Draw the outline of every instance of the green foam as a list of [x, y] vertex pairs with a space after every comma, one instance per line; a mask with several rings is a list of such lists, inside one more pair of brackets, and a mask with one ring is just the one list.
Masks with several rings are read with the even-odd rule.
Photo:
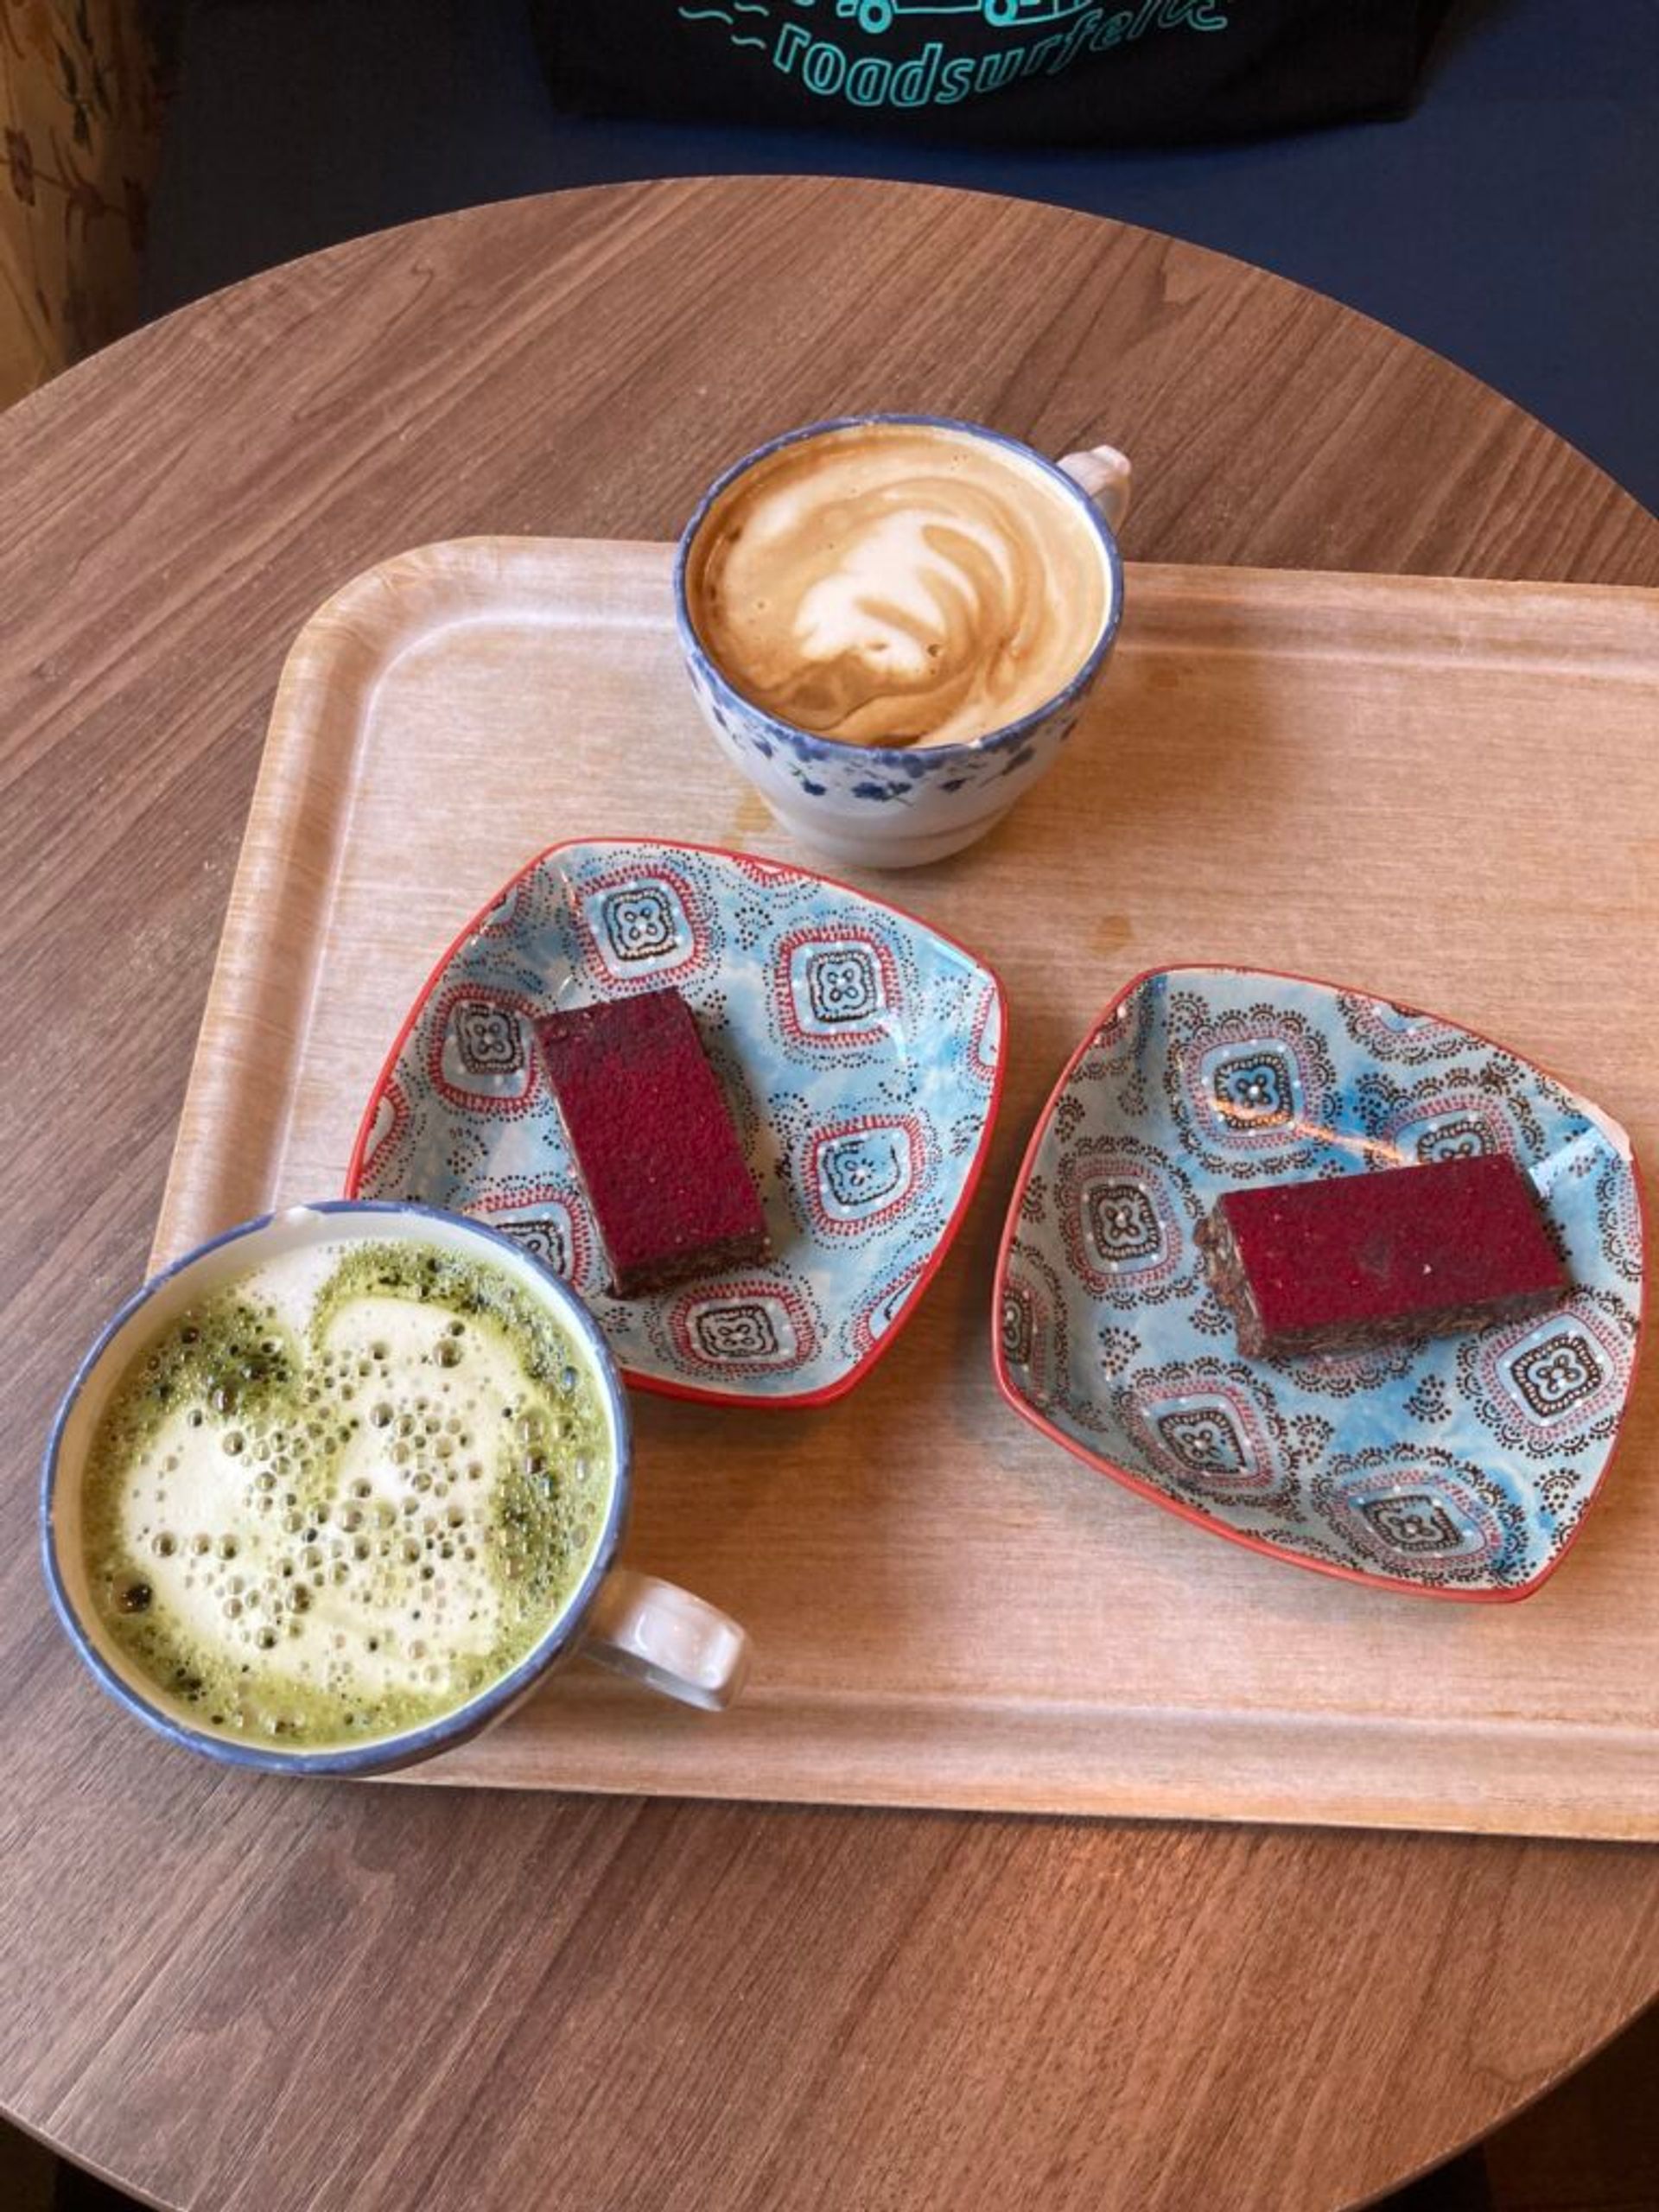
[[[512, 1671], [566, 1610], [601, 1539], [616, 1475], [608, 1414], [586, 1351], [563, 1324], [502, 1270], [433, 1247], [388, 1243], [341, 1246], [304, 1315], [282, 1313], [255, 1273], [184, 1312], [130, 1361], [99, 1421], [85, 1478], [84, 1545], [90, 1580], [103, 1625], [132, 1666], [196, 1726], [299, 1751], [360, 1742], [424, 1726]], [[351, 1334], [365, 1315], [390, 1316], [429, 1348], [405, 1357], [391, 1343], [353, 1348]], [[173, 1529], [175, 1493], [190, 1499], [199, 1527]], [[477, 1600], [468, 1620], [435, 1618], [435, 1605]]]

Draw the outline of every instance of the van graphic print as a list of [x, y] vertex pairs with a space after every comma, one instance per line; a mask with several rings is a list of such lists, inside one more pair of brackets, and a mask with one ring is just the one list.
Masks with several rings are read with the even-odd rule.
[[998, 28], [1057, 20], [1085, 12], [1093, 3], [1093, 0], [835, 0], [837, 17], [855, 17], [859, 28], [871, 35], [886, 32], [899, 16], [960, 15], [979, 16], [987, 22]]
[[1023, 79], [1058, 76], [1085, 59], [1140, 45], [1154, 33], [1224, 33], [1237, 0], [1138, 0], [1136, 6], [1109, 5], [1107, 0], [678, 0], [677, 16], [701, 36], [721, 25], [731, 48], [747, 49], [738, 67], [748, 72], [765, 66], [817, 102], [863, 111], [939, 110], [1001, 91]]

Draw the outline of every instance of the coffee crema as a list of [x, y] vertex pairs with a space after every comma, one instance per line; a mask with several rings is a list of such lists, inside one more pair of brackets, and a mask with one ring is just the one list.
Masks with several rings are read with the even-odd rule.
[[524, 1659], [570, 1602], [603, 1536], [617, 1465], [608, 1411], [586, 1354], [555, 1317], [505, 1271], [435, 1247], [390, 1243], [325, 1245], [274, 1260], [197, 1302], [159, 1332], [130, 1364], [99, 1419], [83, 1482], [83, 1552], [101, 1626], [130, 1665], [203, 1726], [297, 1751], [329, 1748], [413, 1729], [465, 1703]]
[[991, 440], [930, 426], [878, 423], [846, 427], [785, 446], [740, 477], [704, 519], [687, 563], [687, 597], [702, 644], [736, 690], [779, 720], [836, 741], [888, 747], [969, 741], [1020, 720], [1059, 694], [1090, 657], [1110, 612], [1105, 554], [1086, 514], [1039, 467]]

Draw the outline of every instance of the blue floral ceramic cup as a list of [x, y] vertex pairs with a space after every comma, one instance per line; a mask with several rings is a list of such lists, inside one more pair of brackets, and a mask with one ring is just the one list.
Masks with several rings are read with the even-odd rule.
[[[527, 1698], [556, 1665], [582, 1652], [684, 1703], [718, 1709], [736, 1696], [747, 1669], [748, 1644], [742, 1630], [723, 1613], [676, 1586], [616, 1566], [629, 1503], [631, 1433], [626, 1399], [610, 1351], [575, 1294], [513, 1240], [474, 1222], [416, 1204], [324, 1202], [248, 1222], [194, 1250], [145, 1284], [111, 1319], [83, 1362], [59, 1409], [46, 1451], [41, 1495], [44, 1574], [59, 1618], [90, 1670], [119, 1704], [171, 1741], [231, 1764], [303, 1775], [362, 1776], [412, 1765], [481, 1732]], [[103, 1412], [135, 1357], [194, 1303], [266, 1266], [327, 1246], [406, 1242], [491, 1265], [553, 1314], [583, 1361], [603, 1410], [613, 1459], [603, 1522], [582, 1578], [526, 1656], [508, 1672], [423, 1725], [359, 1741], [306, 1750], [217, 1729], [184, 1696], [174, 1697], [137, 1669], [100, 1619], [84, 1553], [82, 1477]]]
[[[678, 636], [695, 696], [721, 749], [803, 844], [843, 864], [898, 868], [935, 861], [964, 848], [988, 831], [1053, 764], [1109, 658], [1121, 617], [1124, 587], [1116, 532], [1128, 506], [1130, 463], [1116, 449], [1103, 446], [1055, 463], [1020, 442], [982, 425], [932, 416], [868, 415], [815, 423], [767, 442], [727, 470], [703, 497], [681, 538], [673, 575]], [[704, 645], [697, 617], [702, 569], [714, 532], [751, 473], [808, 441], [847, 440], [893, 425], [936, 430], [984, 444], [1014, 486], [1023, 478], [1039, 499], [1059, 491], [1077, 526], [1068, 556], [1100, 611], [1077, 658], [1051, 695], [1017, 718], [967, 741], [876, 746], [822, 734], [779, 718], [739, 690]]]

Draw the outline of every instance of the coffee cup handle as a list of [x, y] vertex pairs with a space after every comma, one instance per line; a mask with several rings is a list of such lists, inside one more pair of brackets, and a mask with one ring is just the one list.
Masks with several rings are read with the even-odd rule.
[[1129, 511], [1132, 481], [1132, 463], [1121, 451], [1107, 444], [1065, 455], [1057, 465], [1087, 493], [1102, 512], [1112, 531], [1120, 530]]
[[681, 1702], [711, 1710], [724, 1709], [739, 1694], [747, 1672], [751, 1648], [745, 1630], [723, 1612], [672, 1583], [619, 1567], [605, 1577], [587, 1617], [583, 1651], [600, 1662]]

